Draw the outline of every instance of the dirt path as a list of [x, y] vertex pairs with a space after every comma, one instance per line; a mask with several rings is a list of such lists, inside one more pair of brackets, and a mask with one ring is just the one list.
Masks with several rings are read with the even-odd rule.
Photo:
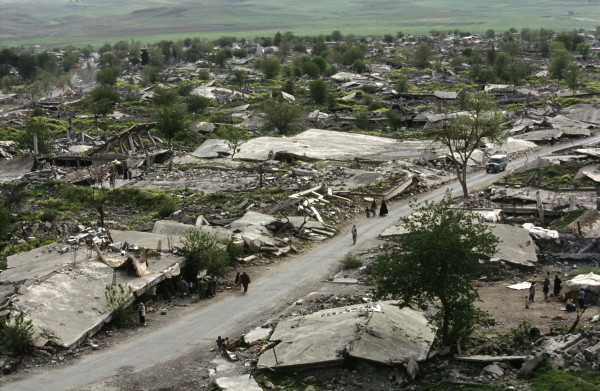
[[[237, 292], [221, 296], [189, 311], [183, 311], [178, 318], [148, 332], [134, 335], [109, 349], [86, 356], [70, 365], [36, 374], [29, 374], [26, 378], [2, 385], [2, 390], [11, 391], [42, 389], [46, 391], [81, 390], [138, 390], [136, 379], [145, 379], [143, 385], [153, 384], [152, 390], [162, 383], [174, 384], [179, 381], [188, 382], [181, 372], [187, 370], [198, 373], [189, 377], [192, 384], [196, 384], [200, 375], [202, 358], [213, 345], [216, 335], [238, 335], [274, 317], [295, 298], [301, 297], [318, 287], [319, 283], [336, 268], [340, 258], [348, 252], [372, 243], [383, 230], [411, 212], [407, 200], [389, 205], [389, 216], [382, 218], [378, 217], [369, 219], [363, 217], [353, 221], [337, 236], [299, 255], [265, 269], [260, 277], [254, 277], [248, 293], [244, 294]], [[483, 187], [507, 174], [492, 175], [480, 172], [469, 176], [471, 189]], [[448, 188], [460, 195], [460, 186], [455, 182], [446, 187], [434, 190], [422, 196], [419, 200], [439, 200]], [[359, 231], [357, 244], [353, 247], [349, 230], [352, 224], [357, 224]], [[182, 360], [199, 363], [193, 370], [180, 367]], [[556, 147], [529, 155], [530, 159], [560, 148]], [[513, 169], [528, 159], [521, 158], [510, 163]], [[584, 142], [600, 141], [600, 135]]]

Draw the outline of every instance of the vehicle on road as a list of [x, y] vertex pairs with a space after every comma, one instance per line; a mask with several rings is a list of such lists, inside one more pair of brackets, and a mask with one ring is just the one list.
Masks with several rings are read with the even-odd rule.
[[507, 157], [506, 155], [502, 155], [498, 154], [500, 155], [495, 155], [491, 156], [486, 166], [486, 171], [487, 173], [494, 172], [505, 171], [508, 161]]

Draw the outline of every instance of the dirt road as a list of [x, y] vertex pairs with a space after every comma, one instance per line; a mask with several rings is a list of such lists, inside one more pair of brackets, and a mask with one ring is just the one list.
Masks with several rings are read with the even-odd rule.
[[[25, 379], [2, 385], [2, 389], [8, 391], [27, 391], [39, 389], [50, 391], [76, 390], [107, 380], [125, 370], [140, 371], [162, 362], [166, 363], [195, 349], [205, 349], [212, 346], [216, 335], [232, 335], [237, 328], [258, 318], [271, 315], [299, 294], [306, 287], [312, 286], [338, 264], [340, 258], [348, 252], [361, 247], [375, 238], [385, 229], [396, 222], [399, 217], [408, 215], [411, 211], [407, 200], [389, 205], [389, 216], [368, 219], [362, 218], [350, 223], [342, 233], [307, 252], [280, 263], [251, 283], [247, 294], [232, 294], [217, 300], [154, 331], [135, 337], [106, 351], [92, 354], [69, 366], [37, 374]], [[510, 162], [509, 172], [497, 174], [476, 173], [469, 176], [470, 190], [485, 187], [530, 160], [571, 145], [562, 144], [542, 150]], [[448, 186], [434, 190], [421, 196], [418, 201], [439, 200], [449, 188], [456, 196], [461, 193], [459, 184], [454, 182]], [[353, 222], [359, 231], [357, 243], [353, 247], [350, 231]], [[586, 144], [600, 141], [600, 135], [574, 144]]]

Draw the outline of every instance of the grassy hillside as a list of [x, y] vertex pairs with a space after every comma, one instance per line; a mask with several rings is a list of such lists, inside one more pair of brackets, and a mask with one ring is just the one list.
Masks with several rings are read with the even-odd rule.
[[474, 32], [482, 32], [491, 28], [502, 31], [510, 27], [550, 28], [556, 30], [569, 30], [577, 27], [592, 28], [600, 24], [600, 0], [455, 0], [305, 0], [301, 2], [294, 0], [37, 0], [0, 0], [0, 46], [30, 45], [37, 44], [48, 47], [90, 43], [94, 45], [132, 38], [144, 42], [200, 36], [212, 38], [224, 35], [246, 36], [271, 35], [277, 30], [292, 31], [298, 35], [311, 35], [339, 30], [360, 35], [405, 32], [426, 32], [432, 29], [445, 30], [457, 28]]

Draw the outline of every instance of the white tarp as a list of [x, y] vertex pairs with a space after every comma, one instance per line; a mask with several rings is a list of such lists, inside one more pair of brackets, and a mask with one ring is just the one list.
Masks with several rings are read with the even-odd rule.
[[569, 292], [578, 291], [582, 287], [589, 292], [593, 292], [600, 295], [600, 275], [592, 273], [587, 274], [581, 274], [576, 276], [570, 280], [565, 283], [565, 288], [564, 292], [565, 294]]
[[517, 290], [522, 290], [529, 289], [531, 285], [531, 282], [522, 282], [520, 283], [515, 284], [511, 285], [509, 285], [506, 287], [512, 289]]
[[551, 239], [551, 238], [555, 239], [559, 238], [559, 234], [558, 231], [545, 229], [541, 227], [537, 227], [535, 226], [531, 223], [526, 223], [522, 225], [522, 227], [527, 230], [537, 238], [546, 239]]

